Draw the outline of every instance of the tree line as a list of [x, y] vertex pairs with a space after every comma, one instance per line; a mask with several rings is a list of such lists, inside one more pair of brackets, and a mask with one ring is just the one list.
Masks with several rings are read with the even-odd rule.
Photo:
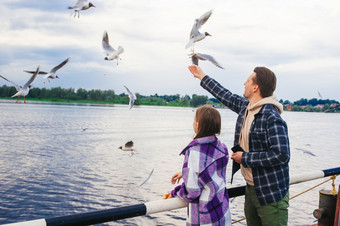
[[[56, 87], [48, 89], [44, 88], [38, 88], [31, 88], [29, 94], [25, 97], [28, 99], [46, 101], [50, 101], [61, 102], [65, 101], [70, 102], [82, 102], [89, 103], [93, 102], [98, 103], [123, 104], [129, 104], [129, 98], [127, 94], [124, 93], [116, 95], [114, 90], [102, 90], [96, 89], [88, 90], [80, 88], [76, 90], [72, 88], [66, 88]], [[137, 100], [135, 101], [135, 105], [147, 105], [170, 106], [178, 106], [185, 107], [190, 106], [195, 107], [206, 104], [217, 105], [215, 106], [224, 107], [216, 98], [208, 98], [208, 96], [194, 94], [190, 97], [189, 95], [181, 96], [180, 94], [172, 95], [158, 95], [158, 94], [147, 96], [136, 93]], [[331, 105], [338, 104], [340, 103], [336, 100], [322, 99], [318, 99], [314, 98], [309, 100], [305, 98], [300, 98], [302, 99], [292, 102], [281, 99], [279, 102], [283, 104], [287, 111], [287, 106], [291, 106], [291, 110], [296, 111], [324, 111], [330, 108]], [[3, 85], [0, 89], [0, 98], [9, 98], [17, 92], [15, 88], [16, 87]], [[315, 108], [319, 105], [324, 105], [324, 108]], [[340, 108], [333, 110], [340, 112]]]
[[[29, 93], [26, 97], [26, 99], [29, 99], [45, 101], [54, 101], [59, 102], [63, 101], [74, 102], [89, 102], [119, 104], [129, 104], [129, 99], [128, 95], [124, 93], [116, 95], [114, 90], [101, 90], [97, 89], [87, 90], [80, 88], [76, 90], [72, 88], [66, 88], [56, 87], [48, 89], [44, 88], [38, 88], [34, 87], [36, 88], [31, 88]], [[148, 105], [171, 106], [189, 106], [196, 107], [200, 105], [207, 104], [215, 104], [219, 102], [215, 99], [210, 99], [206, 96], [197, 95], [195, 94], [190, 97], [189, 95], [181, 96], [179, 94], [173, 95], [160, 95], [156, 94], [154, 95], [146, 96], [136, 93], [137, 100], [135, 101], [135, 105]], [[3, 85], [0, 89], [0, 98], [9, 98], [17, 92], [15, 88], [16, 87]]]

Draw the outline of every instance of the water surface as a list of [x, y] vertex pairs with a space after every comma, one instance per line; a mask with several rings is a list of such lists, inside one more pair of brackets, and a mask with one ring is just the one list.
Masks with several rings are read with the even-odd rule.
[[[0, 224], [67, 215], [130, 205], [161, 199], [162, 195], [173, 188], [169, 181], [174, 173], [181, 170], [183, 158], [177, 154], [191, 141], [193, 135], [192, 123], [195, 110], [191, 108], [157, 107], [140, 106], [129, 110], [127, 105], [106, 106], [47, 104], [32, 103], [24, 104], [16, 104], [11, 101], [1, 101], [0, 106], [1, 113], [0, 125]], [[310, 172], [312, 170], [340, 167], [339, 137], [340, 131], [340, 114], [292, 112], [284, 112], [282, 116], [288, 122], [291, 148], [290, 172], [292, 176]], [[289, 209], [289, 225], [307, 225], [315, 220], [311, 213], [318, 207], [319, 189], [331, 189], [330, 182], [291, 201]], [[172, 211], [107, 223], [104, 225], [185, 225], [186, 212], [185, 208]], [[222, 116], [222, 132], [219, 138], [230, 148], [232, 148], [236, 114], [226, 109], [219, 109]], [[243, 197], [236, 197], [231, 204], [232, 219], [236, 220], [243, 217]], [[320, 179], [314, 181], [291, 186], [290, 194], [294, 195], [324, 180]], [[133, 156], [116, 148], [133, 139], [137, 150]], [[229, 186], [244, 185], [242, 175], [237, 172], [234, 184]], [[154, 170], [151, 180], [141, 187], [139, 186], [147, 177], [153, 168]], [[311, 151], [315, 156], [304, 154], [300, 149]], [[230, 182], [231, 163], [229, 164], [227, 176]], [[245, 225], [244, 221], [234, 225]], [[340, 180], [336, 179], [337, 186]], [[88, 128], [84, 132], [82, 128]]]

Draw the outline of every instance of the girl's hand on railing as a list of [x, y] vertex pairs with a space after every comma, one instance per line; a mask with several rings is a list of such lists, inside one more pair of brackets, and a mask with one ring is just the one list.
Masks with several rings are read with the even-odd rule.
[[182, 177], [182, 172], [179, 172], [175, 174], [171, 177], [171, 183], [174, 184], [176, 183], [177, 180], [177, 185]]

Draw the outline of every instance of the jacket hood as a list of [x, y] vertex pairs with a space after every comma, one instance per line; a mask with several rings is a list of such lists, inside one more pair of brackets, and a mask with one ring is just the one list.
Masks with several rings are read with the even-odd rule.
[[252, 111], [256, 109], [260, 108], [264, 105], [268, 104], [272, 104], [278, 111], [280, 115], [283, 111], [283, 105], [276, 100], [276, 96], [273, 95], [262, 99], [253, 105], [252, 106], [248, 105], [247, 110]]

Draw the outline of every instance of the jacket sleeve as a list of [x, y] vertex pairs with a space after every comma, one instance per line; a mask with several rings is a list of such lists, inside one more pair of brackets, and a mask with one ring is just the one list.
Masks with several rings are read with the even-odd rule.
[[[272, 167], [287, 164], [290, 158], [290, 151], [287, 126], [283, 119], [278, 117], [270, 116], [266, 122], [267, 124], [267, 132], [262, 134], [260, 133], [256, 134], [258, 140], [265, 141], [254, 149], [260, 148], [262, 150], [255, 152], [249, 152], [243, 153], [242, 158], [242, 163], [244, 167]], [[251, 145], [259, 145], [259, 142], [255, 142]], [[263, 143], [267, 143], [264, 147]]]
[[188, 153], [188, 157], [186, 157], [183, 166], [182, 173], [182, 177], [184, 182], [173, 190], [171, 191], [171, 195], [174, 197], [178, 196], [182, 199], [187, 203], [192, 202], [200, 197], [201, 194], [204, 186], [199, 178], [199, 152], [194, 151], [192, 152], [188, 150], [187, 149], [186, 156]]
[[205, 89], [223, 104], [234, 112], [239, 113], [245, 105], [247, 105], [249, 101], [245, 98], [235, 94], [232, 94], [229, 90], [225, 88], [220, 84], [216, 81], [207, 75], [201, 81], [200, 85]]

